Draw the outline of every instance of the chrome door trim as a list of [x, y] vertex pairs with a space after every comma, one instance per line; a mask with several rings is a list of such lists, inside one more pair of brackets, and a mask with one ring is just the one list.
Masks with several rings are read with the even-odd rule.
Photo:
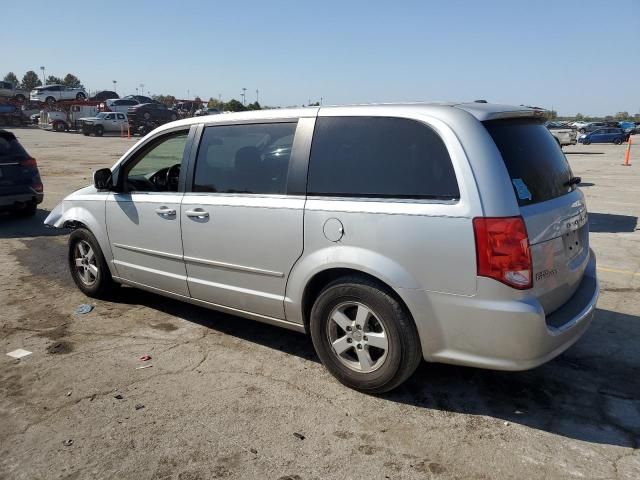
[[196, 299], [142, 284], [137, 282], [118, 277], [112, 277], [116, 282], [135, 287], [188, 303], [219, 311], [236, 315], [253, 320], [285, 328], [302, 333], [307, 333], [303, 324], [289, 321], [234, 308]]
[[[284, 277], [284, 273], [282, 272], [273, 271], [252, 267], [210, 260], [194, 257], [184, 256], [183, 258], [185, 262], [199, 263], [210, 266], [217, 267], [229, 270], [234, 270], [261, 275], [277, 277]], [[193, 281], [195, 279], [189, 278]]]
[[182, 255], [165, 252], [154, 250], [138, 247], [122, 244], [117, 243], [113, 243], [113, 246], [127, 250], [139, 253], [149, 254], [150, 255], [162, 257], [179, 260], [184, 260]]

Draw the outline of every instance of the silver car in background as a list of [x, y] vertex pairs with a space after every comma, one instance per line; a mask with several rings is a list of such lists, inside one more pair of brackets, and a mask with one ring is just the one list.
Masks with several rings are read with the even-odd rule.
[[590, 249], [585, 199], [556, 140], [545, 127], [540, 110], [482, 103], [442, 103], [352, 106], [272, 110], [193, 118], [165, 124], [142, 139], [111, 168], [96, 171], [93, 185], [73, 193], [52, 211], [45, 224], [74, 228], [69, 240], [69, 266], [76, 285], [89, 296], [102, 297], [115, 294], [120, 283], [192, 303], [311, 334], [317, 354], [330, 372], [345, 385], [366, 392], [387, 392], [409, 377], [422, 360], [505, 370], [521, 370], [538, 366], [563, 352], [584, 333], [593, 318], [598, 292], [594, 252]]

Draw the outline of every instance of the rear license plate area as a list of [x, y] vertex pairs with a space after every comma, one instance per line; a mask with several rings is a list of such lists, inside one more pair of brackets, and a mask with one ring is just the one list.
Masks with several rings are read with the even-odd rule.
[[564, 234], [563, 239], [565, 250], [569, 259], [571, 259], [578, 255], [582, 250], [582, 242], [580, 232], [580, 230], [574, 230], [570, 232]]

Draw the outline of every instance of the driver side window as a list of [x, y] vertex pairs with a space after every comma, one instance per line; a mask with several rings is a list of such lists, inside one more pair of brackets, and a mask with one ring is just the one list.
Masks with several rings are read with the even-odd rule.
[[127, 191], [146, 192], [176, 192], [178, 188], [178, 178], [188, 135], [187, 131], [169, 135], [165, 137], [138, 156], [127, 169], [127, 173], [125, 177], [125, 187]]

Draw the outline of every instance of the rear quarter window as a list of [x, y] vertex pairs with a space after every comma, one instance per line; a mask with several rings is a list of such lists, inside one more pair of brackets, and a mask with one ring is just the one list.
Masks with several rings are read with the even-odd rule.
[[576, 187], [566, 185], [573, 175], [565, 156], [556, 140], [542, 123], [533, 119], [508, 119], [482, 122], [491, 136], [500, 152], [511, 179], [514, 192], [520, 206], [524, 206], [552, 199], [573, 191]]
[[460, 194], [454, 170], [447, 149], [439, 135], [429, 127], [412, 119], [379, 117], [319, 117], [316, 122], [312, 146], [308, 177], [308, 194], [326, 196], [369, 197], [420, 199], [441, 199], [446, 200], [459, 199]]

